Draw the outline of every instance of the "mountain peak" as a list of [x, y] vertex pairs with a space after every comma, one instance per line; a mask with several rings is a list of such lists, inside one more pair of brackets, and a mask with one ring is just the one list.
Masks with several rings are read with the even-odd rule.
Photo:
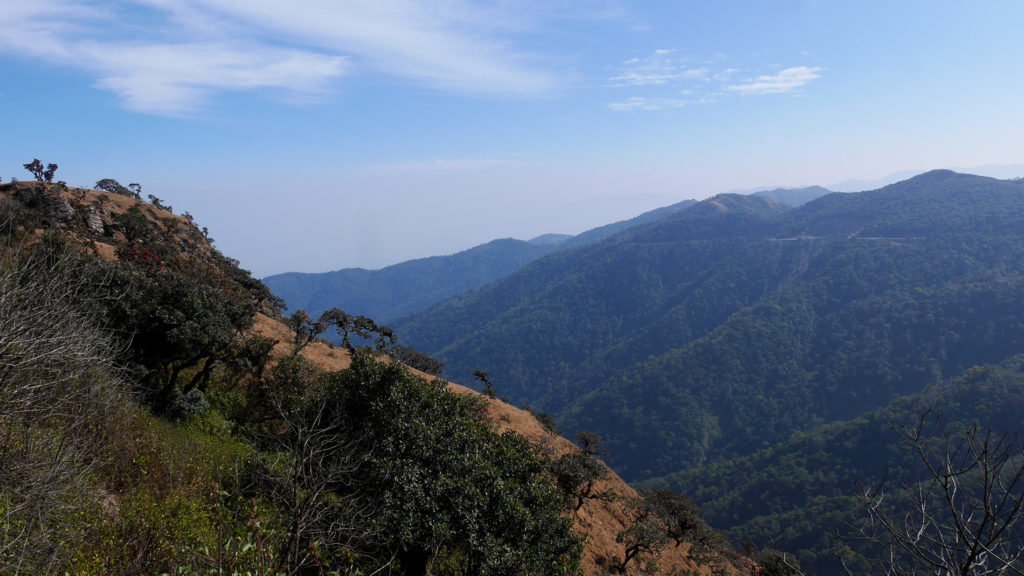
[[754, 192], [751, 196], [767, 198], [783, 204], [787, 204], [795, 207], [802, 205], [819, 197], [832, 193], [833, 191], [820, 186], [809, 186], [800, 188], [777, 188], [770, 190], [765, 190]]
[[920, 174], [905, 180], [891, 184], [882, 189], [887, 189], [895, 187], [939, 186], [975, 181], [977, 182], [988, 181], [995, 181], [996, 179], [988, 177], [956, 172], [948, 169], [935, 169]]
[[723, 193], [697, 203], [684, 214], [696, 216], [722, 215], [769, 216], [787, 211], [789, 207], [771, 198], [760, 196], [745, 195], [733, 193]]
[[726, 193], [715, 196], [704, 201], [710, 205], [715, 207], [724, 212], [744, 211], [745, 212], [754, 212], [766, 206], [775, 206], [780, 203], [770, 198], [743, 195], [731, 193]]

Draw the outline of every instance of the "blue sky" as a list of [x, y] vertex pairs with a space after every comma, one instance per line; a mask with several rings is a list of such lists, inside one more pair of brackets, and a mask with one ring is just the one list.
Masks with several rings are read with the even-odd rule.
[[103, 177], [136, 183], [210, 229], [220, 249], [260, 276], [285, 271], [322, 271], [353, 266], [374, 268], [411, 258], [450, 253], [499, 237], [527, 238], [549, 232], [574, 233], [676, 201], [739, 189], [836, 183], [853, 178], [871, 180], [902, 170], [1024, 165], [1023, 3], [1017, 0], [972, 2], [779, 0], [657, 1], [584, 0], [3, 0], [0, 4], [0, 115], [5, 135], [0, 144], [0, 177], [30, 177], [20, 166], [34, 158], [61, 165], [56, 176], [72, 185], [90, 185]]

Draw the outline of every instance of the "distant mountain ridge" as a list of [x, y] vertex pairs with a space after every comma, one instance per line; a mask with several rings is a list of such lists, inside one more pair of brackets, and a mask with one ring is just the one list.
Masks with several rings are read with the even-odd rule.
[[591, 245], [547, 255], [499, 281], [392, 324], [404, 342], [442, 358], [452, 379], [469, 382], [472, 369], [487, 369], [500, 394], [555, 414], [567, 430], [590, 429], [605, 436], [611, 464], [628, 479], [659, 476], [714, 459], [741, 455], [766, 447], [816, 423], [854, 417], [972, 365], [999, 361], [1024, 349], [1024, 314], [1018, 296], [1024, 292], [1024, 183], [935, 170], [872, 192], [826, 195], [795, 209], [757, 196], [721, 195], [646, 225], [636, 226]]
[[338, 307], [353, 314], [364, 315], [383, 323], [424, 308], [437, 301], [450, 297], [508, 274], [539, 257], [559, 249], [559, 243], [534, 243], [513, 239], [499, 239], [450, 256], [438, 256], [408, 261], [378, 270], [352, 268], [324, 273], [286, 273], [263, 278], [264, 283], [278, 296], [284, 299], [290, 310], [303, 309], [316, 318], [325, 310]]
[[778, 188], [771, 190], [766, 190], [753, 193], [752, 195], [767, 198], [778, 202], [796, 207], [804, 204], [819, 197], [832, 193], [829, 189], [819, 186], [812, 186], [801, 188]]
[[448, 256], [437, 256], [407, 261], [378, 270], [350, 268], [324, 273], [283, 273], [262, 278], [264, 283], [293, 310], [303, 309], [312, 316], [318, 316], [327, 309], [338, 307], [352, 314], [363, 315], [382, 323], [422, 310], [439, 301], [481, 286], [512, 273], [526, 264], [550, 253], [595, 242], [622, 230], [661, 218], [685, 209], [694, 204], [693, 199], [644, 213], [636, 217], [589, 230], [575, 236], [560, 234], [545, 234], [526, 241], [508, 238], [500, 239]]

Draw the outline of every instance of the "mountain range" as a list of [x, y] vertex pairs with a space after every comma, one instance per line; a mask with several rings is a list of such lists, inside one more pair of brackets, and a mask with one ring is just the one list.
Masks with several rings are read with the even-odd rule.
[[507, 275], [542, 256], [558, 251], [595, 242], [633, 226], [654, 220], [689, 207], [694, 201], [686, 200], [675, 204], [644, 213], [636, 217], [592, 229], [576, 235], [546, 234], [527, 241], [508, 238], [495, 240], [452, 255], [431, 257], [404, 262], [376, 270], [350, 268], [324, 273], [287, 273], [268, 276], [262, 280], [292, 310], [302, 309], [316, 317], [329, 308], [340, 308], [351, 314], [367, 316], [382, 323], [425, 309], [442, 300], [484, 285]]
[[1024, 349], [1024, 182], [936, 170], [873, 190], [838, 194], [819, 187], [723, 195], [654, 212], [587, 237], [541, 239], [551, 250], [502, 275], [402, 317], [387, 320], [402, 342], [445, 361], [445, 377], [466, 384], [482, 369], [500, 396], [551, 414], [566, 433], [588, 430], [603, 436], [609, 464], [626, 479], [651, 488], [673, 488], [696, 498], [713, 526], [728, 530], [733, 538], [795, 551], [808, 574], [840, 571], [825, 535], [856, 521], [864, 506], [856, 500], [857, 482], [912, 468], [887, 425], [907, 422], [930, 410], [947, 415], [948, 430], [979, 424], [1012, 431], [1022, 388], [1018, 356]]
[[875, 191], [826, 195], [795, 209], [760, 197], [721, 195], [652, 223], [633, 227], [597, 243], [549, 255], [498, 281], [392, 323], [401, 340], [444, 360], [451, 379], [469, 382], [474, 369], [488, 370], [500, 392], [554, 414], [569, 430], [588, 429], [604, 435], [613, 467], [630, 480], [656, 477], [715, 459], [751, 453], [823, 422], [853, 417], [977, 363], [996, 362], [1022, 349], [1024, 337], [1019, 296], [1024, 272], [1024, 184], [937, 170]]

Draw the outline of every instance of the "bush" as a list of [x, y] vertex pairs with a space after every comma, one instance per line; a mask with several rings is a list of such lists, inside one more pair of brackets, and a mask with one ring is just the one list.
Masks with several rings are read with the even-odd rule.
[[90, 304], [90, 286], [81, 284], [77, 270], [85, 263], [71, 253], [48, 253], [41, 249], [27, 253], [10, 252], [0, 271], [0, 573], [61, 573], [82, 541], [85, 527], [67, 520], [96, 504], [101, 494], [91, 479], [96, 464], [103, 461], [119, 421], [127, 415], [129, 403], [113, 361], [115, 351], [112, 338], [99, 327], [102, 323], [95, 307]]
[[[277, 405], [298, 407], [281, 410], [284, 422], [270, 429], [286, 430], [293, 437], [280, 440], [298, 460], [317, 453], [337, 455], [316, 460], [323, 473], [346, 468], [347, 482], [332, 481], [335, 496], [362, 503], [363, 508], [372, 512], [360, 547], [378, 562], [399, 564], [405, 573], [429, 573], [432, 566], [466, 574], [552, 574], [571, 569], [579, 562], [580, 544], [571, 531], [571, 522], [561, 514], [561, 495], [547, 475], [547, 464], [525, 438], [513, 433], [495, 434], [481, 398], [452, 394], [441, 382], [420, 380], [399, 363], [378, 361], [371, 351], [359, 350], [349, 370], [315, 377], [305, 396], [298, 401], [290, 377], [281, 382], [282, 397]], [[303, 375], [301, 358], [296, 366], [285, 369], [288, 374]], [[296, 492], [311, 492], [316, 483], [296, 486]], [[310, 440], [299, 443], [297, 434]], [[315, 446], [332, 448], [308, 451]]]

